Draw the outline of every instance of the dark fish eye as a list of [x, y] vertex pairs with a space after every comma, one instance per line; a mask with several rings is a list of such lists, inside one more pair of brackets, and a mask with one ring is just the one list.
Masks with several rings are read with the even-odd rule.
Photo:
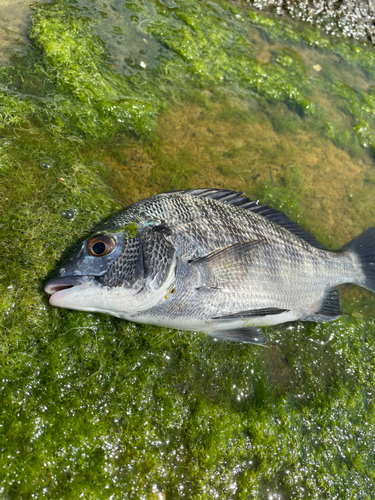
[[88, 244], [88, 249], [91, 255], [99, 257], [106, 255], [111, 252], [115, 249], [115, 241], [111, 237], [104, 235], [97, 235], [90, 240]]

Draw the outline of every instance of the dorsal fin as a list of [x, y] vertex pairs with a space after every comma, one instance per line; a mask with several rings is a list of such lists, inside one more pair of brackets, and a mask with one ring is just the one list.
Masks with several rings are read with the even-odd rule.
[[326, 249], [326, 247], [317, 240], [314, 236], [303, 230], [295, 223], [288, 218], [283, 212], [279, 212], [265, 205], [259, 204], [259, 201], [252, 201], [241, 192], [232, 191], [228, 189], [217, 189], [204, 188], [200, 189], [192, 189], [176, 191], [172, 190], [167, 192], [179, 195], [184, 195], [193, 196], [201, 198], [208, 198], [244, 209], [248, 210], [268, 218], [277, 223], [315, 247], [321, 249]]

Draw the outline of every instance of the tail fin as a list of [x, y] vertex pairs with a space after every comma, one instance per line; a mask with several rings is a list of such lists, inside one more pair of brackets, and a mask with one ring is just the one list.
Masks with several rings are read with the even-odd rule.
[[375, 226], [365, 231], [361, 235], [351, 242], [343, 247], [343, 250], [349, 250], [357, 256], [362, 267], [362, 270], [365, 276], [365, 280], [363, 282], [359, 282], [358, 284], [375, 292]]

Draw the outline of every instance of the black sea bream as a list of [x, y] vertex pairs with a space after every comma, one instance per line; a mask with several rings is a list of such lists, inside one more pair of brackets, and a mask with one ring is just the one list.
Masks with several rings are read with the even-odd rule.
[[95, 234], [82, 243], [80, 247], [45, 286], [52, 305], [64, 308], [106, 313], [132, 321], [179, 329], [204, 332], [219, 339], [257, 343], [264, 343], [266, 339], [259, 327], [273, 325], [296, 320], [309, 321], [329, 321], [340, 317], [338, 285], [351, 282], [375, 292], [375, 226], [369, 229], [337, 253], [329, 251], [282, 214], [229, 190], [196, 189], [171, 192], [154, 196], [131, 205], [110, 218]]

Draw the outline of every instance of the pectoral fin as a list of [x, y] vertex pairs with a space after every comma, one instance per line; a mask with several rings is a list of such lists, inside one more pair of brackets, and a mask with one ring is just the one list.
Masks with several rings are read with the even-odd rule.
[[189, 261], [190, 265], [195, 267], [201, 276], [201, 280], [196, 289], [206, 290], [212, 288], [225, 288], [230, 283], [242, 281], [247, 275], [252, 266], [254, 259], [254, 252], [261, 250], [262, 246], [266, 244], [262, 239], [245, 242], [231, 245], [227, 247], [214, 251], [199, 258]]
[[189, 263], [193, 265], [197, 265], [206, 263], [212, 265], [216, 263], [226, 262], [231, 261], [235, 262], [239, 261], [241, 262], [243, 256], [247, 255], [261, 244], [263, 243], [263, 240], [254, 240], [252, 241], [243, 242], [231, 245], [227, 247], [216, 250], [196, 259], [190, 260]]
[[225, 340], [231, 342], [237, 342], [259, 344], [263, 344], [267, 342], [267, 339], [259, 328], [239, 328], [241, 329], [225, 330], [219, 330], [209, 333], [209, 335], [219, 340]]

